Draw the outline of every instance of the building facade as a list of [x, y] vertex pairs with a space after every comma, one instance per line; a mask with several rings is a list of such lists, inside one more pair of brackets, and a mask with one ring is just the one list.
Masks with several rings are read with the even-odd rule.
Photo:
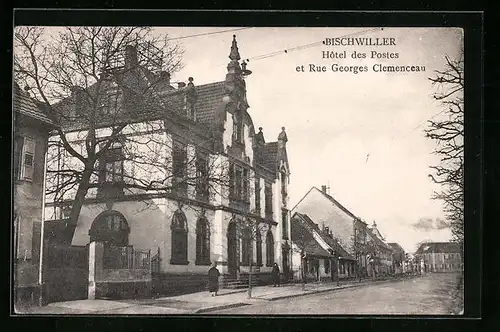
[[366, 248], [369, 238], [368, 225], [343, 206], [330, 195], [327, 192], [326, 186], [322, 186], [321, 190], [313, 186], [293, 209], [292, 213], [297, 212], [306, 214], [313, 220], [318, 223], [320, 228], [325, 228], [327, 232], [331, 232], [333, 238], [337, 240], [340, 246], [346, 250], [349, 254], [357, 260], [357, 273], [366, 274], [367, 272], [368, 262], [366, 256]]
[[371, 276], [375, 273], [390, 273], [392, 262], [392, 252], [375, 225], [370, 226], [343, 206], [327, 192], [327, 186], [322, 186], [321, 190], [313, 186], [293, 209], [292, 213], [298, 212], [307, 215], [318, 224], [320, 228], [325, 228], [327, 232], [331, 232], [333, 238], [337, 240], [339, 245], [346, 250], [349, 255], [355, 258], [356, 262], [354, 274], [358, 273], [364, 276]]
[[49, 133], [54, 127], [53, 123], [35, 101], [31, 98], [27, 92], [21, 90], [17, 83], [14, 83], [13, 100], [14, 133], [13, 152], [13, 168], [14, 202], [13, 221], [15, 253], [14, 262], [14, 283], [16, 299], [25, 302], [35, 301], [38, 297], [41, 225], [43, 218], [43, 199], [46, 155]]
[[415, 254], [423, 266], [423, 272], [454, 272], [463, 270], [463, 265], [460, 248], [459, 244], [451, 242], [430, 242], [421, 244]]
[[292, 220], [292, 249], [294, 278], [298, 280], [302, 279], [320, 281], [331, 281], [356, 277], [356, 259], [347, 252], [338, 242], [333, 236], [332, 232], [324, 225], [321, 229], [308, 215], [296, 212], [293, 213]]
[[[290, 171], [286, 149], [287, 139], [284, 126], [274, 142], [266, 142], [262, 128], [255, 128], [248, 109], [245, 77], [251, 73], [241, 60], [235, 35], [231, 47], [225, 80], [195, 87], [193, 78], [175, 88], [170, 83], [170, 75], [164, 71], [155, 76], [139, 66], [135, 47], [127, 47], [125, 61], [137, 79], [146, 86], [153, 80], [162, 84], [155, 84], [148, 107], [132, 106], [136, 100], [125, 91], [112, 91], [118, 96], [111, 105], [118, 109], [130, 110], [123, 115], [124, 125], [108, 151], [100, 156], [78, 219], [68, 221], [74, 228], [70, 241], [73, 246], [84, 246], [94, 241], [117, 246], [131, 246], [144, 250], [150, 249], [156, 256], [153, 284], [159, 294], [184, 287], [188, 290], [206, 287], [206, 274], [211, 263], [216, 262], [224, 279], [237, 279], [252, 269], [264, 283], [269, 277], [273, 263], [277, 262], [285, 278], [290, 268], [291, 258], [288, 192]], [[68, 190], [63, 198], [47, 203], [47, 215], [56, 220], [69, 218], [69, 211], [77, 191]], [[59, 155], [47, 166], [54, 170], [77, 167], [78, 161], [64, 152], [54, 150], [52, 155]], [[70, 123], [67, 130], [76, 149], [82, 149], [85, 144], [85, 127]], [[69, 111], [84, 112], [78, 102], [78, 88], [74, 95], [60, 105]], [[107, 126], [105, 117], [101, 127], [96, 132], [103, 141], [113, 135], [112, 126]], [[114, 85], [109, 79], [102, 84]], [[51, 181], [64, 181], [61, 177]]]
[[403, 248], [397, 243], [388, 243], [388, 245], [390, 245], [392, 249], [392, 254], [393, 270], [395, 274], [400, 274], [404, 272], [403, 268], [405, 259], [405, 252]]
[[376, 275], [385, 275], [389, 274], [394, 273], [393, 258], [393, 251], [391, 246], [387, 244], [383, 236], [378, 229], [376, 223], [374, 222], [367, 230], [368, 236], [367, 245], [368, 249], [367, 251], [371, 258], [373, 264], [369, 264], [369, 276], [374, 271]]

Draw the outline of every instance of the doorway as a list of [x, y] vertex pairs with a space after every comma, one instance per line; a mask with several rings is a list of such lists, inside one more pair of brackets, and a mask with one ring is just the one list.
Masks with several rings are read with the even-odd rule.
[[228, 243], [227, 247], [228, 253], [227, 252], [228, 262], [228, 272], [231, 279], [236, 279], [237, 275], [238, 262], [237, 247], [238, 242], [237, 239], [236, 226], [235, 222], [230, 222], [227, 233], [227, 239]]

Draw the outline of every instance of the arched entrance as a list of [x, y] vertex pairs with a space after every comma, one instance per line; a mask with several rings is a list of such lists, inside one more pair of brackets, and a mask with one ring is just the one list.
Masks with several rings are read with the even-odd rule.
[[238, 258], [237, 251], [238, 247], [237, 245], [238, 243], [237, 238], [236, 225], [234, 221], [229, 223], [227, 233], [227, 242], [228, 272], [231, 278], [234, 279], [237, 277]]
[[130, 229], [125, 217], [119, 211], [106, 211], [96, 217], [89, 232], [90, 242], [98, 241], [99, 242], [103, 242], [105, 246], [127, 246], [128, 244]]

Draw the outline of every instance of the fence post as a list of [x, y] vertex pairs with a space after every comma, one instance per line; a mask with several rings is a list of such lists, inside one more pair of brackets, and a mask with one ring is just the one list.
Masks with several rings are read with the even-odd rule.
[[99, 242], [91, 242], [89, 245], [89, 252], [88, 256], [89, 272], [88, 295], [88, 299], [96, 299], [96, 284], [98, 280], [102, 277], [103, 261], [103, 244]]
[[136, 266], [135, 261], [136, 263], [135, 255], [135, 251], [133, 247], [130, 247], [131, 251], [132, 261], [132, 267], [130, 268], [135, 269]]

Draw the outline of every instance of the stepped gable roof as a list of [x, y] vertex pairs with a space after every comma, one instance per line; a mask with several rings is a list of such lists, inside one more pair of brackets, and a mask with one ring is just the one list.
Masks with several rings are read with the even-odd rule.
[[43, 110], [40, 103], [35, 100], [28, 95], [24, 91], [23, 92], [17, 83], [18, 82], [14, 82], [13, 97], [13, 107], [14, 111], [24, 115], [40, 121], [46, 124], [54, 125], [54, 123], [47, 115]]
[[[293, 243], [303, 245], [305, 250], [306, 256], [313, 256], [325, 258], [329, 258], [334, 257], [321, 246], [313, 236], [312, 231], [310, 227], [307, 223], [297, 219], [298, 218], [292, 218], [291, 223], [291, 238]], [[303, 220], [305, 220], [302, 215], [297, 213], [298, 216]]]
[[459, 253], [461, 252], [459, 244], [454, 242], [428, 242], [430, 243], [425, 243], [421, 244], [416, 253], [418, 254], [431, 253]]

